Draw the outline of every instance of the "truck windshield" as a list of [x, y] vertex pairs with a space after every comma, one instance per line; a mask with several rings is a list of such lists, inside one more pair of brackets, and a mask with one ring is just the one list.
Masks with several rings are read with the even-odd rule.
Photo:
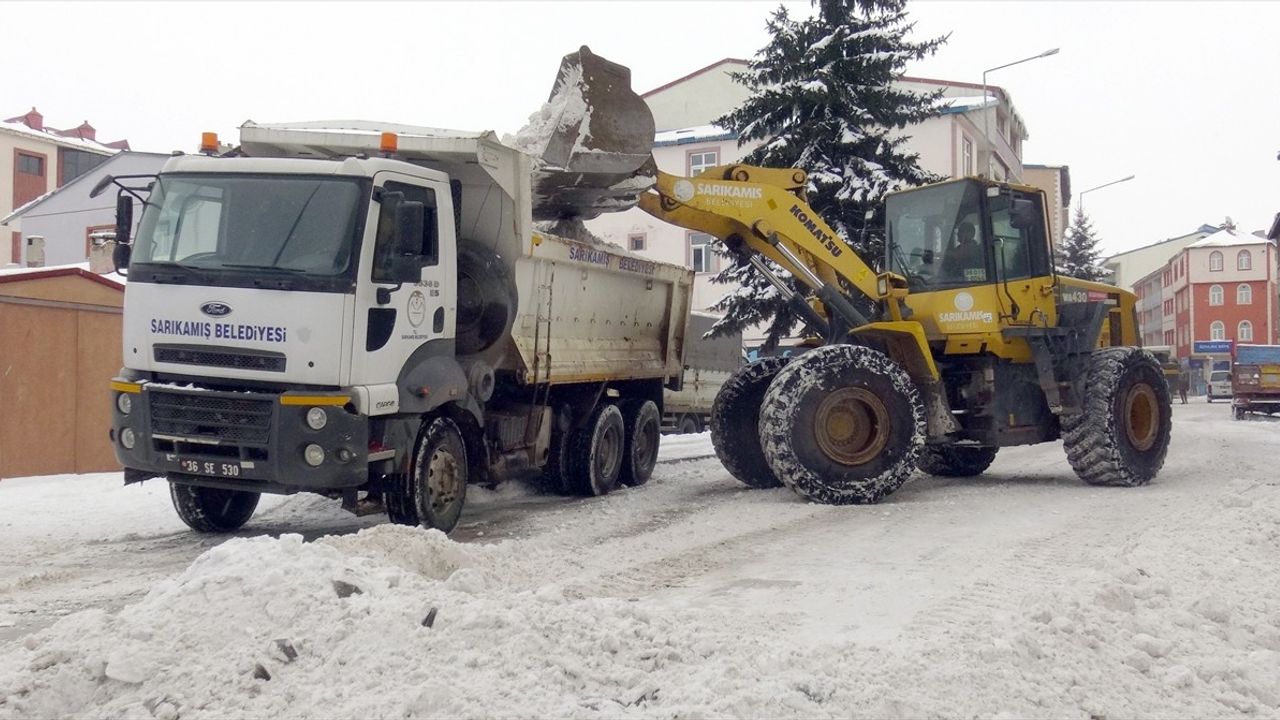
[[906, 277], [911, 290], [918, 291], [945, 287], [984, 284], [993, 276], [982, 217], [979, 185], [967, 182], [944, 184], [891, 195], [886, 199], [887, 265], [891, 270]]
[[141, 221], [130, 261], [140, 273], [176, 267], [206, 276], [211, 272], [291, 274], [331, 278], [349, 276], [357, 244], [359, 225], [368, 193], [365, 180], [324, 176], [211, 173], [162, 175], [157, 181]]

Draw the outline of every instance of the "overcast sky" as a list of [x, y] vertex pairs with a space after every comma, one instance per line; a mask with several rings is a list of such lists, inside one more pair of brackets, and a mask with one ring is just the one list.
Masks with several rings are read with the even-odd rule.
[[[765, 20], [777, 1], [471, 2], [111, 3], [2, 3], [4, 25], [45, 30], [8, 34], [0, 47], [0, 66], [7, 70], [0, 112], [7, 118], [37, 106], [49, 125], [66, 129], [88, 119], [105, 142], [126, 137], [136, 151], [192, 150], [205, 129], [234, 142], [239, 123], [354, 118], [513, 133], [546, 100], [560, 57], [582, 45], [633, 69], [633, 87], [644, 92], [724, 57], [751, 57], [766, 41]], [[1233, 218], [1243, 230], [1265, 229], [1280, 205], [1280, 2], [974, 2], [923, 0], [908, 5], [919, 38], [952, 33], [936, 56], [907, 68], [910, 74], [980, 83], [983, 70], [1060, 46], [1061, 54], [989, 74], [989, 81], [1007, 88], [1031, 135], [1023, 150], [1025, 162], [1069, 165], [1075, 193], [1134, 173], [1137, 179], [1087, 194], [1084, 203], [1108, 251], [1129, 249]], [[810, 13], [809, 2], [786, 2], [798, 16]]]

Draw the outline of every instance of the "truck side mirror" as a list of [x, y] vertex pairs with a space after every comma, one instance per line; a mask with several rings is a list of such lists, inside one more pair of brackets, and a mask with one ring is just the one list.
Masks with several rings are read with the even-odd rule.
[[382, 192], [380, 224], [391, 228], [391, 235], [385, 255], [389, 281], [399, 283], [416, 283], [421, 280], [422, 264], [422, 246], [425, 222], [425, 203], [405, 200], [404, 192]]
[[116, 241], [118, 245], [126, 245], [130, 243], [133, 223], [133, 198], [121, 192], [117, 197], [116, 212]]

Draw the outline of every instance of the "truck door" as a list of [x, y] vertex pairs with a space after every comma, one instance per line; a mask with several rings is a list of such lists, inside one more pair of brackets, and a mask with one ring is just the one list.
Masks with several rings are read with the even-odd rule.
[[456, 313], [456, 246], [453, 240], [452, 201], [446, 185], [392, 172], [378, 172], [374, 178], [375, 193], [403, 192], [405, 201], [423, 203], [426, 210], [421, 248], [421, 279], [415, 284], [398, 284], [389, 276], [387, 259], [392, 235], [389, 220], [381, 216], [377, 201], [371, 205], [369, 226], [375, 229], [361, 254], [362, 259], [356, 294], [355, 338], [352, 344], [352, 384], [370, 386], [370, 414], [395, 412], [396, 380], [408, 357], [427, 343], [435, 343], [446, 353], [445, 340], [453, 339]]

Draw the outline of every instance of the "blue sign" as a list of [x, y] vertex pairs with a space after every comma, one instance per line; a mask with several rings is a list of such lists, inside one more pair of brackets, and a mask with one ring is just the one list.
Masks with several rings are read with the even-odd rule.
[[1200, 354], [1228, 354], [1232, 352], [1233, 340], [1215, 340], [1213, 341], [1194, 341], [1193, 346], [1193, 352]]

